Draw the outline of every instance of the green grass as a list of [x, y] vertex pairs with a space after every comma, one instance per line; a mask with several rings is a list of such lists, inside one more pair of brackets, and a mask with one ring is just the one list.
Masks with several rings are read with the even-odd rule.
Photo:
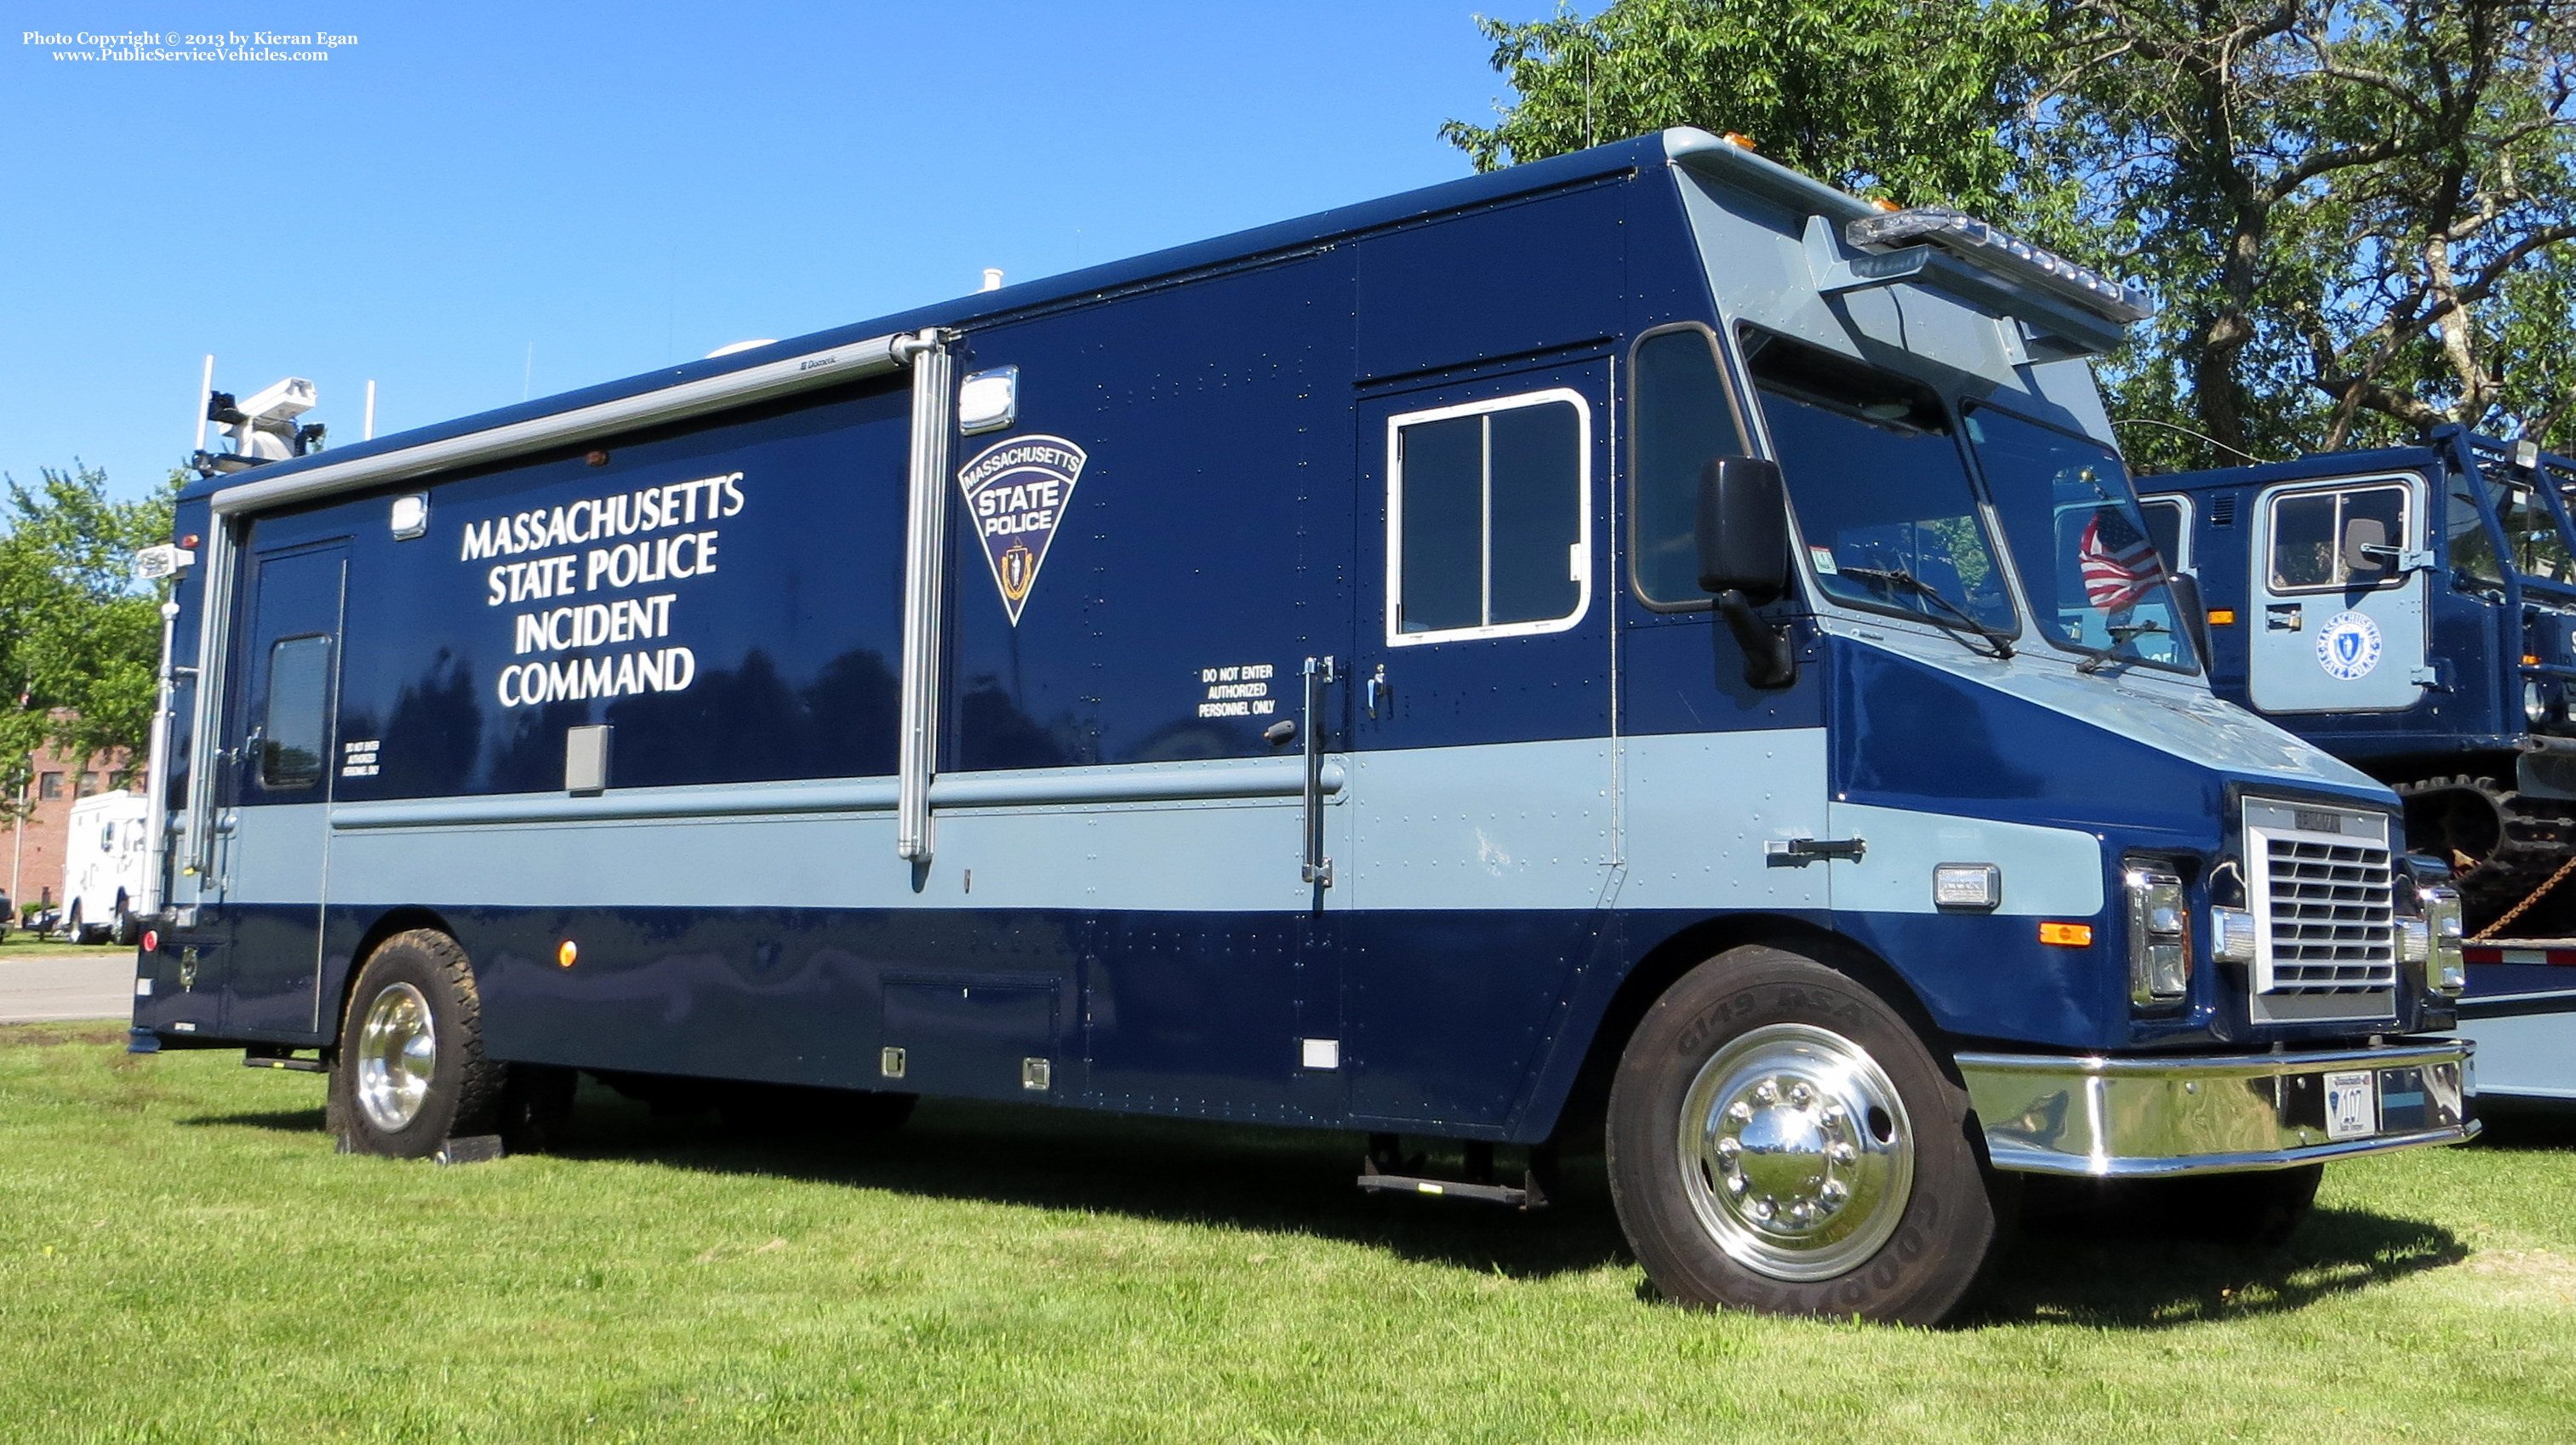
[[23, 957], [100, 957], [112, 955], [132, 956], [136, 950], [130, 945], [103, 944], [83, 945], [59, 939], [42, 938], [28, 931], [13, 928], [0, 942], [0, 963]]
[[800, 1148], [727, 1142], [706, 1120], [664, 1118], [585, 1092], [580, 1152], [453, 1169], [338, 1155], [320, 1128], [318, 1077], [245, 1071], [225, 1052], [126, 1057], [109, 1027], [0, 1028], [0, 1437], [12, 1440], [1256, 1440], [2111, 1441], [2568, 1440], [2576, 1428], [2576, 1126], [2528, 1123], [2480, 1146], [2336, 1166], [2315, 1216], [2283, 1254], [2261, 1256], [2169, 1241], [2049, 1237], [2024, 1242], [1974, 1319], [1937, 1332], [1693, 1313], [1648, 1302], [1593, 1169], [1575, 1167], [1561, 1206], [1534, 1216], [1354, 1192], [1355, 1138], [932, 1104], [902, 1134], [864, 1146]]

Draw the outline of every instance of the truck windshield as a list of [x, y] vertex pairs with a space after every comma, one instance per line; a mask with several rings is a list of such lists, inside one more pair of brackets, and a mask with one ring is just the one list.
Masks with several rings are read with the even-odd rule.
[[1780, 338], [1749, 332], [1745, 338], [1770, 435], [1817, 583], [1828, 596], [1850, 603], [1922, 616], [1944, 627], [2009, 638], [2016, 630], [2015, 615], [1978, 510], [1963, 458], [1939, 398], [1917, 382]]
[[[2563, 585], [2576, 585], [2576, 564], [2546, 500], [2525, 477], [2492, 466], [2482, 469], [2482, 478], [2512, 553], [2512, 565], [2523, 577]], [[2486, 580], [2502, 580], [2491, 540], [2477, 512], [2475, 500], [2463, 491], [2454, 494], [2450, 511], [2453, 562], [2464, 571]]]
[[1990, 407], [1970, 409], [1963, 418], [2041, 631], [2061, 647], [2098, 653], [2108, 659], [2191, 670], [2196, 662], [2166, 581], [2166, 571], [2139, 510], [2125, 468], [2111, 450], [2097, 442], [2020, 419]]

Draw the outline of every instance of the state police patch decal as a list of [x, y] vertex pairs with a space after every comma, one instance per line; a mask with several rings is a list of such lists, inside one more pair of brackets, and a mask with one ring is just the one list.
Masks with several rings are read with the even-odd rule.
[[957, 473], [965, 501], [1012, 625], [1016, 626], [1088, 458], [1077, 444], [1057, 436], [1032, 434], [1012, 438], [990, 445]]
[[2343, 611], [2329, 618], [2319, 630], [2315, 647], [2319, 665], [2330, 675], [2342, 681], [2356, 681], [2369, 675], [2380, 661], [2384, 645], [2381, 631], [2373, 619], [2359, 611]]

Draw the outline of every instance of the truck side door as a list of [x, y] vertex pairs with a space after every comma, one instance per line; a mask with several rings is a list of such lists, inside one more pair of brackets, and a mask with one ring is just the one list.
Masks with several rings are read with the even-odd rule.
[[1612, 880], [1608, 555], [1610, 361], [1604, 356], [1461, 382], [1396, 389], [1361, 400], [1357, 434], [1363, 598], [1357, 655], [1346, 674], [1354, 836], [1333, 884], [1354, 930], [1343, 973], [1353, 1112], [1364, 1120], [1503, 1123], [1511, 1114], [1566, 989], [1596, 943]]
[[221, 1026], [228, 1034], [303, 1035], [320, 1029], [318, 989], [329, 803], [336, 760], [336, 716], [348, 548], [344, 539], [250, 552], [246, 579], [250, 593], [236, 652], [237, 678], [226, 731], [235, 744], [218, 823], [230, 938], [222, 983]]
[[2426, 501], [2421, 477], [2401, 473], [2275, 486], [2257, 495], [2257, 541], [2249, 564], [2248, 679], [2252, 703], [2263, 713], [2403, 710], [2421, 699], [2426, 656], [2425, 569], [2403, 565], [2424, 548]]

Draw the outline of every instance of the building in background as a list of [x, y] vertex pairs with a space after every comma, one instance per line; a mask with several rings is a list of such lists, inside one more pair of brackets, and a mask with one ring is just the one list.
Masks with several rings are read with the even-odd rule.
[[[111, 788], [129, 756], [121, 750], [76, 761], [49, 749], [35, 755], [23, 800], [27, 806], [23, 818], [12, 827], [7, 896], [22, 912], [29, 903], [58, 904], [65, 866], [68, 825], [73, 802]], [[143, 783], [139, 770], [132, 784], [139, 789]]]

